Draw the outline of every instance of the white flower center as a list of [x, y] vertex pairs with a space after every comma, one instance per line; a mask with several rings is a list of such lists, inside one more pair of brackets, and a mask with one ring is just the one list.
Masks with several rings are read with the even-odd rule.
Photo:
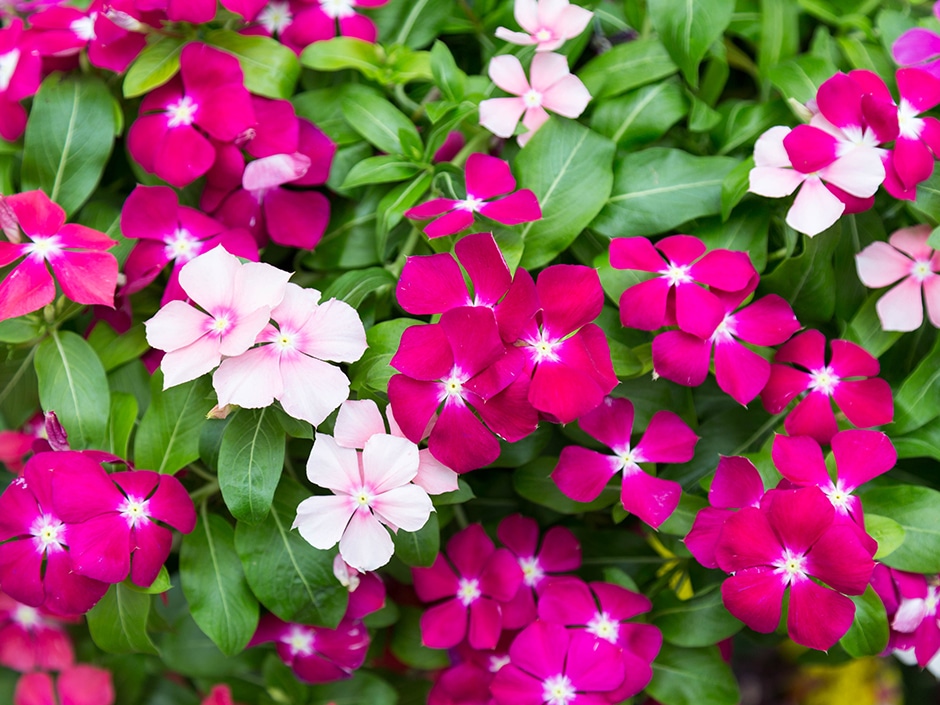
[[449, 376], [441, 380], [442, 389], [440, 393], [440, 401], [462, 401], [463, 397], [463, 386], [469, 377], [456, 367], [455, 367]]
[[530, 347], [529, 351], [533, 358], [533, 362], [537, 364], [546, 360], [553, 362], [558, 361], [560, 358], [556, 350], [562, 341], [551, 339], [547, 339], [545, 331], [540, 331], [537, 339], [530, 339], [526, 341]]
[[616, 643], [619, 633], [620, 623], [612, 619], [608, 613], [604, 612], [597, 612], [587, 625], [587, 631], [599, 638], [604, 639], [612, 643]]
[[149, 518], [149, 500], [133, 497], [128, 497], [119, 508], [119, 514], [124, 517], [130, 527], [135, 528], [141, 523]]
[[926, 260], [915, 260], [911, 268], [910, 275], [914, 277], [917, 282], [921, 282], [934, 275], [931, 266], [930, 258]]
[[534, 37], [537, 42], [541, 43], [549, 41], [554, 38], [554, 36], [551, 30], [547, 28], [540, 28], [535, 32]]
[[538, 557], [521, 558], [518, 561], [519, 565], [523, 572], [524, 578], [524, 584], [530, 587], [535, 587], [541, 581], [545, 574], [539, 562]]
[[839, 143], [837, 149], [837, 153], [839, 157], [843, 156], [857, 148], [875, 148], [879, 145], [879, 140], [872, 130], [858, 126], [847, 126], [841, 130], [847, 141]]
[[805, 556], [801, 554], [795, 554], [789, 549], [784, 549], [783, 553], [779, 559], [772, 564], [777, 569], [775, 572], [782, 574], [787, 585], [796, 578], [805, 576]]
[[677, 265], [671, 262], [667, 268], [659, 272], [668, 282], [670, 286], [675, 286], [692, 282], [692, 278], [688, 273], [692, 265]]
[[526, 109], [530, 109], [540, 107], [542, 104], [542, 94], [531, 88], [521, 96]]
[[543, 683], [543, 691], [542, 695], [545, 705], [568, 705], [576, 698], [576, 692], [571, 681], [567, 676], [559, 674], [546, 679]]
[[164, 238], [165, 246], [165, 255], [170, 260], [178, 260], [183, 263], [187, 262], [199, 254], [201, 249], [200, 245], [200, 241], [195, 238], [184, 228], [177, 228], [171, 235]]
[[924, 126], [924, 120], [917, 117], [919, 113], [908, 101], [902, 99], [898, 107], [899, 137], [910, 139], [915, 139], [919, 138]]
[[20, 50], [15, 48], [10, 51], [0, 55], [0, 93], [5, 92], [9, 86], [18, 63], [20, 55]]
[[457, 597], [464, 606], [469, 606], [482, 596], [478, 580], [474, 579], [460, 578], [458, 585]]
[[355, 14], [354, 10], [355, 4], [354, 0], [320, 0], [321, 10], [329, 17], [336, 19], [341, 19], [349, 17]]
[[511, 659], [507, 653], [502, 655], [493, 655], [489, 656], [488, 669], [491, 673], [496, 673], [511, 662]]
[[456, 210], [463, 210], [473, 212], [478, 212], [481, 207], [484, 203], [483, 199], [477, 198], [468, 193], [467, 199], [458, 201], [455, 207]]
[[296, 350], [298, 341], [298, 337], [296, 333], [290, 330], [283, 329], [273, 336], [273, 343], [280, 353]]
[[735, 327], [735, 320], [733, 314], [726, 314], [713, 333], [711, 338], [712, 342], [716, 342], [720, 343], [732, 341], [733, 337], [736, 332]]
[[12, 621], [23, 628], [29, 630], [41, 625], [44, 622], [37, 608], [18, 603], [11, 616]]
[[828, 396], [832, 395], [836, 387], [841, 381], [839, 377], [835, 375], [831, 367], [826, 365], [826, 367], [810, 371], [811, 380], [808, 389], [815, 391], [819, 391]]
[[291, 651], [292, 655], [310, 656], [313, 652], [313, 648], [315, 637], [315, 631], [300, 625], [292, 625], [290, 630], [287, 635], [283, 636], [281, 640]]
[[42, 259], [48, 259], [52, 256], [59, 254], [61, 250], [58, 236], [53, 235], [48, 237], [36, 236], [32, 238], [32, 244], [27, 245], [25, 249], [28, 255], [33, 255], [37, 258]]
[[368, 489], [364, 485], [350, 495], [353, 505], [355, 509], [364, 508], [362, 507], [369, 508], [371, 501], [373, 501], [374, 497], [373, 493]]
[[233, 322], [231, 313], [227, 311], [221, 311], [212, 317], [212, 321], [207, 325], [207, 332], [213, 335], [220, 336], [224, 334], [233, 326]]
[[98, 13], [92, 13], [90, 16], [81, 18], [72, 22], [69, 27], [72, 32], [80, 39], [84, 41], [90, 41], [96, 39], [95, 26], [95, 21]]
[[180, 100], [167, 107], [167, 113], [169, 114], [168, 127], [172, 128], [191, 125], [194, 121], [198, 106], [190, 96], [183, 96]]
[[34, 538], [34, 542], [38, 552], [43, 553], [47, 551], [54, 551], [61, 550], [62, 539], [62, 535], [65, 530], [64, 524], [54, 516], [49, 514], [44, 514], [35, 520], [30, 528], [30, 533]]
[[639, 463], [646, 461], [643, 455], [636, 449], [630, 449], [629, 447], [625, 450], [618, 452], [618, 456], [625, 476], [635, 472], [642, 472], [639, 467]]
[[836, 484], [827, 488], [821, 488], [827, 496], [835, 508], [845, 514], [848, 510], [848, 502], [852, 495], [844, 489], [841, 481]]
[[281, 33], [289, 27], [292, 22], [293, 18], [288, 2], [279, 2], [275, 1], [268, 4], [257, 17], [257, 21], [272, 35]]

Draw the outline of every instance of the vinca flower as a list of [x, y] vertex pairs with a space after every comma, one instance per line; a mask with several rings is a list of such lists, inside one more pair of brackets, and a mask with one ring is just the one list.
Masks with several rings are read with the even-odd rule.
[[581, 34], [592, 19], [593, 13], [585, 8], [570, 4], [569, 0], [514, 0], [514, 18], [526, 32], [515, 32], [503, 27], [498, 27], [495, 32], [496, 37], [514, 44], [525, 46], [535, 45], [537, 52], [554, 51], [562, 46], [564, 42]]

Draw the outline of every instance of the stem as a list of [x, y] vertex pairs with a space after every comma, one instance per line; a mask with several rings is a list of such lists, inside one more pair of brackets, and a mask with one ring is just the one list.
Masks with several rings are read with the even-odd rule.
[[460, 529], [465, 529], [468, 527], [469, 523], [463, 507], [460, 503], [453, 505], [454, 517], [457, 522]]
[[416, 227], [412, 227], [407, 239], [401, 249], [398, 256], [394, 262], [386, 266], [386, 269], [398, 279], [408, 258], [414, 250], [420, 238], [420, 232]]
[[195, 464], [191, 464], [186, 468], [202, 479], [208, 482], [212, 482], [217, 480], [217, 477], [199, 466]]
[[405, 92], [403, 84], [395, 84], [393, 91], [395, 96], [400, 105], [407, 112], [411, 114], [413, 120], [417, 120], [423, 112], [423, 106], [412, 100]]
[[737, 455], [743, 452], [769, 430], [779, 423], [780, 420], [788, 413], [784, 411], [770, 418], [743, 443], [730, 454]]
[[190, 493], [190, 497], [194, 504], [207, 501], [208, 498], [220, 491], [220, 487], [217, 479], [216, 479]]

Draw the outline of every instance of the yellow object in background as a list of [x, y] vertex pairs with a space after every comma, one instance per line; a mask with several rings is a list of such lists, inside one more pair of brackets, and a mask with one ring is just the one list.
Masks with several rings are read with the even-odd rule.
[[791, 702], [807, 705], [902, 705], [903, 699], [899, 666], [893, 659], [870, 657], [855, 660], [836, 666], [805, 665], [798, 668], [790, 694]]

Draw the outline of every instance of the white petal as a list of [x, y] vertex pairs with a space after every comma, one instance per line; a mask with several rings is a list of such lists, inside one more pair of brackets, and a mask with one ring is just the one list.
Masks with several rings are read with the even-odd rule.
[[869, 245], [856, 255], [856, 265], [860, 281], [868, 288], [879, 288], [893, 284], [910, 273], [913, 264], [911, 259], [907, 258], [896, 249], [885, 242], [877, 241]]
[[231, 306], [234, 286], [241, 264], [237, 257], [229, 253], [220, 245], [196, 257], [183, 266], [179, 275], [179, 281], [182, 288], [194, 302], [210, 313], [218, 308]]
[[409, 484], [402, 487], [397, 487], [374, 498], [370, 505], [383, 522], [407, 531], [417, 531], [427, 523], [430, 513], [433, 509], [432, 503], [426, 491], [415, 485]]
[[885, 172], [883, 163], [879, 155], [872, 149], [856, 148], [839, 158], [831, 164], [818, 171], [822, 179], [835, 185], [852, 195], [861, 198], [867, 198], [874, 194], [885, 178]]
[[182, 301], [170, 301], [145, 323], [146, 339], [151, 347], [168, 352], [190, 345], [205, 334], [206, 327], [211, 321], [210, 317]]
[[481, 101], [479, 105], [479, 111], [480, 125], [499, 137], [504, 138], [512, 137], [522, 115], [526, 109], [525, 104], [521, 98], [495, 98]]
[[568, 75], [558, 81], [545, 91], [542, 103], [545, 108], [565, 117], [576, 118], [582, 114], [592, 97], [582, 82], [575, 75]]
[[354, 510], [348, 497], [332, 495], [328, 496], [314, 496], [302, 501], [297, 508], [297, 513], [291, 528], [297, 528], [302, 537], [314, 547], [323, 550], [330, 549], [341, 539]]
[[264, 307], [275, 308], [281, 301], [285, 293], [286, 285], [291, 274], [265, 263], [255, 262], [249, 262], [242, 265], [236, 276], [233, 295], [233, 305], [239, 313], [245, 313]]
[[342, 447], [362, 449], [369, 438], [374, 435], [386, 433], [385, 425], [380, 412], [376, 403], [368, 398], [361, 400], [347, 400], [341, 406], [334, 427], [334, 437], [337, 443]]
[[898, 331], [907, 332], [917, 330], [923, 324], [923, 304], [921, 284], [912, 277], [908, 277], [880, 298], [876, 305], [876, 310], [883, 329], [887, 331]]
[[442, 464], [433, 457], [428, 449], [421, 449], [419, 453], [419, 465], [418, 472], [413, 482], [430, 494], [435, 495], [457, 490], [459, 488], [458, 481], [458, 476], [456, 472]]
[[920, 598], [901, 600], [891, 626], [894, 629], [906, 633], [914, 632], [922, 623], [926, 615], [926, 601]]
[[805, 179], [806, 175], [791, 168], [767, 167], [769, 166], [752, 168], [749, 174], [749, 191], [765, 197], [778, 198], [790, 195]]
[[786, 221], [789, 226], [811, 237], [830, 227], [837, 221], [844, 211], [845, 207], [843, 203], [826, 188], [818, 178], [813, 177], [806, 179], [787, 215]]
[[296, 153], [294, 154], [278, 154], [253, 160], [245, 168], [242, 179], [242, 187], [249, 191], [273, 188], [295, 180], [305, 175], [311, 164], [310, 158], [304, 154]]
[[364, 328], [357, 311], [347, 303], [334, 299], [329, 299], [317, 308], [303, 330], [307, 338], [301, 350], [306, 353], [322, 360], [341, 362], [354, 362], [361, 357], [367, 346]]
[[321, 295], [316, 289], [304, 288], [296, 284], [288, 282], [285, 288], [284, 295], [280, 303], [272, 309], [271, 316], [282, 328], [290, 328], [298, 330], [303, 327], [318, 308]]
[[373, 571], [388, 563], [394, 551], [392, 539], [388, 532], [381, 524], [378, 519], [369, 512], [364, 510], [355, 512], [340, 541], [340, 553], [347, 564], [362, 572]]
[[358, 456], [357, 450], [339, 447], [331, 436], [317, 433], [314, 444], [307, 462], [307, 477], [313, 483], [322, 487], [328, 488], [336, 492], [348, 494], [358, 490], [361, 485]]
[[377, 494], [408, 484], [416, 475], [418, 470], [418, 447], [407, 439], [384, 434], [372, 436], [366, 443], [363, 452], [362, 461], [364, 478]]
[[517, 57], [509, 54], [494, 57], [490, 62], [488, 72], [490, 79], [501, 89], [513, 95], [521, 96], [531, 88], [526, 78], [525, 73]]
[[552, 86], [570, 75], [567, 56], [555, 53], [539, 53], [533, 58], [530, 68], [530, 81], [533, 89], [543, 94], [549, 90]]
[[325, 418], [342, 404], [349, 397], [349, 380], [341, 370], [333, 365], [302, 354], [289, 356], [285, 355], [281, 358], [280, 369], [284, 384], [283, 391], [279, 399], [284, 410], [293, 417], [304, 420], [316, 426], [323, 422]]
[[218, 339], [208, 336], [204, 336], [190, 345], [168, 353], [163, 357], [160, 366], [164, 376], [164, 389], [193, 380], [209, 372], [218, 365], [221, 359], [218, 344]]
[[535, 44], [536, 42], [531, 35], [523, 32], [512, 31], [504, 27], [498, 27], [495, 32], [496, 37], [510, 43], [523, 46]]
[[246, 408], [263, 408], [268, 406], [281, 394], [283, 386], [279, 365], [279, 356], [274, 345], [264, 345], [247, 351], [241, 355], [225, 359], [213, 375], [213, 385], [218, 396], [219, 405], [234, 404]]
[[782, 126], [775, 126], [766, 131], [755, 143], [754, 154], [755, 165], [759, 167], [792, 167], [790, 159], [783, 145], [783, 140], [790, 133], [790, 128]]

